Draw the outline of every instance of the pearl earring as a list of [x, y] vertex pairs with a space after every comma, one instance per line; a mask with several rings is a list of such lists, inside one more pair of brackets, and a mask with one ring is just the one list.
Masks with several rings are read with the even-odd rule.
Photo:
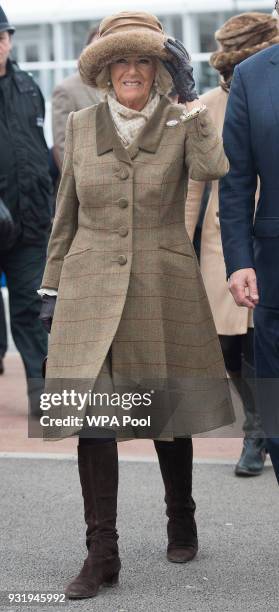
[[111, 81], [109, 80], [108, 79], [107, 84], [110, 88], [111, 84]]

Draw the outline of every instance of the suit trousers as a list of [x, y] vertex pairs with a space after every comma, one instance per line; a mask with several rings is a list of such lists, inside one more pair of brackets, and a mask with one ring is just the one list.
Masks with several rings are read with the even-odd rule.
[[27, 386], [30, 404], [30, 410], [32, 414], [40, 414], [38, 403], [38, 394], [43, 388], [44, 383], [41, 372], [43, 359], [47, 354], [47, 333], [38, 317], [41, 309], [41, 299], [36, 290], [40, 287], [46, 260], [46, 242], [41, 245], [27, 245], [17, 242], [12, 249], [0, 252], [0, 268], [5, 272], [9, 294], [9, 305], [12, 336], [23, 361], [27, 382]]
[[229, 372], [231, 379], [237, 390], [242, 400], [245, 418], [243, 426], [243, 431], [246, 437], [251, 437], [259, 439], [265, 438], [260, 418], [257, 407], [255, 395], [255, 379], [254, 348], [254, 328], [249, 328], [247, 334], [237, 335], [219, 335], [220, 342], [227, 371]]
[[261, 306], [257, 306], [254, 313], [255, 331], [255, 362], [257, 382], [257, 397], [259, 410], [265, 432], [267, 436], [267, 446], [273, 465], [276, 476], [279, 484], [279, 407], [278, 403], [279, 389], [279, 309]]

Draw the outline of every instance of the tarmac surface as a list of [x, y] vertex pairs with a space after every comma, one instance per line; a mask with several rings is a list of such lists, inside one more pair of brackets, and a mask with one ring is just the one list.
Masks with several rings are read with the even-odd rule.
[[[277, 579], [278, 573], [278, 487], [268, 459], [262, 476], [250, 479], [239, 479], [234, 476], [233, 468], [241, 452], [242, 439], [236, 435], [234, 427], [227, 427], [194, 439], [194, 495], [196, 503], [200, 548], [197, 558], [188, 565], [170, 564], [166, 558], [166, 522], [163, 487], [153, 443], [150, 439], [119, 443], [120, 469], [120, 483], [118, 513], [119, 544], [122, 563], [119, 586], [113, 589], [103, 589], [96, 599], [68, 602], [64, 605], [10, 604], [7, 598], [8, 593], [62, 593], [69, 580], [78, 573], [86, 553], [82, 501], [76, 461], [76, 440], [70, 439], [52, 443], [28, 437], [26, 386], [21, 359], [11, 345], [5, 359], [5, 373], [0, 378], [0, 476], [1, 488], [0, 521], [0, 610], [14, 612], [28, 610], [32, 612], [59, 611], [138, 612], [247, 612], [278, 611]], [[243, 417], [239, 398], [235, 395], [233, 399], [240, 421]]]
[[249, 479], [236, 479], [230, 465], [199, 464], [194, 466], [194, 497], [197, 504], [197, 519], [200, 547], [197, 558], [189, 564], [182, 565], [169, 563], [166, 558], [166, 518], [164, 513], [163, 488], [158, 465], [153, 462], [120, 462], [120, 485], [118, 511], [119, 544], [122, 563], [119, 586], [113, 589], [103, 589], [96, 599], [69, 602], [64, 606], [22, 604], [15, 606], [4, 602], [6, 592], [51, 592], [62, 593], [68, 581], [78, 573], [85, 555], [83, 511], [76, 459], [14, 458], [1, 456], [0, 463], [1, 501], [0, 536], [0, 586], [2, 605], [1, 610], [16, 612], [26, 610], [42, 612], [49, 610], [116, 612], [245, 612], [278, 612], [278, 487], [271, 467], [266, 467], [264, 475]]

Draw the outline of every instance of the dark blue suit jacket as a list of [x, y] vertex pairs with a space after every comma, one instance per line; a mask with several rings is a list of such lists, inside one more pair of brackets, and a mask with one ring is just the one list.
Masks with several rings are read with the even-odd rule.
[[[238, 269], [251, 267], [256, 269], [260, 294], [260, 303], [264, 306], [279, 307], [279, 125], [279, 45], [275, 45], [247, 59], [236, 67], [230, 92], [224, 126], [224, 147], [230, 163], [230, 172], [220, 182], [220, 220], [223, 246], [228, 276]], [[260, 196], [254, 221], [255, 197], [258, 175], [261, 183]]]

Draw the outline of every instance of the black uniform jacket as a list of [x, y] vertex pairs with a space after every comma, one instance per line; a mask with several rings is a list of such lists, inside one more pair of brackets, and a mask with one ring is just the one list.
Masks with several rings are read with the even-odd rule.
[[0, 78], [0, 195], [9, 209], [16, 225], [16, 232], [20, 240], [27, 244], [40, 244], [48, 239], [51, 217], [52, 185], [48, 170], [48, 148], [44, 137], [43, 126], [45, 111], [44, 99], [40, 90], [30, 74], [23, 71], [14, 63], [9, 60], [6, 75]]

